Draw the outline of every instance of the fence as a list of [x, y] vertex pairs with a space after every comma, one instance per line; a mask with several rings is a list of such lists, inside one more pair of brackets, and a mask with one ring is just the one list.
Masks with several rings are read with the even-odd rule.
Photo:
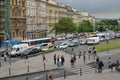
[[[95, 72], [95, 68], [93, 68], [88, 65], [84, 65], [80, 66], [81, 65], [77, 65], [73, 66], [67, 66], [59, 68], [56, 66], [56, 69], [53, 69], [54, 73], [54, 78], [63, 77], [64, 77], [65, 80], [67, 76], [79, 74], [80, 76], [88, 74], [93, 73]], [[31, 71], [33, 68], [39, 71], [42, 71], [37, 69], [41, 66], [32, 66], [28, 65], [18, 70], [12, 69], [14, 68], [9, 68], [1, 72], [0, 73], [5, 74], [7, 75], [5, 76], [9, 76], [17, 74], [18, 72], [22, 74], [23, 71], [24, 74], [28, 74], [27, 78], [26, 76], [24, 80], [49, 80], [49, 70], [47, 70], [47, 69], [43, 67], [43, 72], [45, 73], [41, 73], [43, 74], [33, 78], [31, 78], [29, 74], [29, 73], [34, 71]]]

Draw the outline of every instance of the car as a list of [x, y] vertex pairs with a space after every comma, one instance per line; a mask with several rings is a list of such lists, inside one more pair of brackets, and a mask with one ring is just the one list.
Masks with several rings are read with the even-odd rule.
[[49, 45], [48, 43], [41, 43], [43, 44], [39, 44], [34, 47], [35, 48], [39, 49], [40, 50], [45, 47]]
[[84, 39], [80, 39], [79, 41], [81, 42], [78, 42], [82, 45], [86, 44], [86, 41], [88, 40]]
[[64, 49], [68, 47], [69, 45], [68, 44], [63, 42], [64, 43], [61, 43], [59, 47], [60, 49]]
[[4, 57], [4, 55], [8, 55], [9, 51], [7, 49], [3, 49], [5, 50], [0, 51], [0, 57]]
[[21, 53], [21, 57], [23, 57], [27, 55], [33, 55], [40, 52], [40, 50], [36, 48], [32, 47], [30, 48], [29, 48], [25, 50], [22, 52]]
[[45, 46], [45, 47], [40, 50], [43, 52], [49, 52], [54, 51], [55, 48], [54, 45], [50, 44], [52, 45]]
[[69, 45], [69, 47], [74, 47], [79, 45], [79, 43], [77, 42], [70, 42]]

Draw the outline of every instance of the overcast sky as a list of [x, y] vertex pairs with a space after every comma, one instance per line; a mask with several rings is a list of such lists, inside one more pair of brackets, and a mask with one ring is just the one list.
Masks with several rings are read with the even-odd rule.
[[120, 16], [120, 0], [56, 0], [57, 2], [62, 3], [63, 3], [77, 9], [79, 12], [86, 11], [90, 12], [89, 13], [97, 18], [119, 18]]

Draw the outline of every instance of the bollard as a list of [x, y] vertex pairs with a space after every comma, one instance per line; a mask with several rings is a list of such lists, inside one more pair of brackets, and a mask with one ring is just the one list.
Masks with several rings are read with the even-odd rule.
[[9, 75], [11, 75], [11, 68], [9, 68]]
[[29, 80], [29, 77], [26, 77], [26, 80]]
[[80, 68], [80, 76], [82, 76], [82, 68]]
[[29, 64], [27, 67], [27, 72], [29, 72]]
[[46, 80], [50, 80], [48, 78], [48, 74], [46, 72]]
[[46, 68], [46, 66], [44, 62], [44, 71]]
[[1, 61], [0, 63], [0, 69], [1, 67]]
[[64, 69], [64, 79], [66, 79], [66, 73]]

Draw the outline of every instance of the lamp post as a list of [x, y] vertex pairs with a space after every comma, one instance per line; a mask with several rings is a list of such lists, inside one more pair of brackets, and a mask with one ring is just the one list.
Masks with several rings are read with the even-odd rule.
[[[8, 43], [7, 49], [9, 53], [11, 52], [11, 48], [10, 43], [9, 41]], [[8, 40], [10, 40], [9, 34], [8, 33], [4, 33], [5, 37], [6, 35], [6, 40], [5, 40], [6, 42], [8, 37]], [[9, 55], [9, 65], [11, 65], [11, 59]]]

